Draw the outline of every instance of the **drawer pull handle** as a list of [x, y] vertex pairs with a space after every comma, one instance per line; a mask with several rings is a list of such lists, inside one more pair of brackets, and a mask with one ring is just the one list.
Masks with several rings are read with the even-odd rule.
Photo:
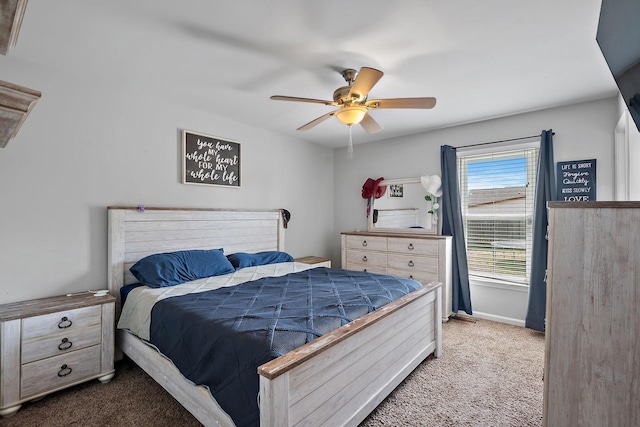
[[58, 346], [58, 349], [62, 351], [67, 350], [72, 347], [72, 342], [69, 341], [68, 338], [63, 338], [61, 342]]
[[411, 259], [408, 263], [408, 264], [409, 267], [413, 267], [414, 265], [413, 261]]
[[368, 245], [366, 240], [365, 239], [362, 243], [362, 246], [366, 247]]
[[367, 262], [368, 260], [367, 261], [367, 256], [365, 256], [367, 255], [363, 256], [362, 260], [363, 262]]
[[408, 246], [408, 250], [414, 250], [414, 247], [412, 243], [411, 242]]
[[69, 375], [72, 371], [72, 368], [69, 367], [65, 364], [63, 364], [60, 369], [60, 370], [57, 375], [60, 377], [64, 377]]
[[70, 320], [65, 316], [66, 317], [62, 317], [61, 321], [58, 324], [58, 328], [63, 329], [70, 327], [72, 325], [72, 321]]

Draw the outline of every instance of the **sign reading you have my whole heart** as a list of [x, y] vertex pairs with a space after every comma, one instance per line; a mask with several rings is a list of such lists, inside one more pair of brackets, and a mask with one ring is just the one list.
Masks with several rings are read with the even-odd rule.
[[190, 184], [218, 185], [232, 187], [240, 187], [240, 174], [241, 146], [239, 142], [218, 138], [214, 136], [197, 133], [184, 130], [183, 135], [183, 183]]

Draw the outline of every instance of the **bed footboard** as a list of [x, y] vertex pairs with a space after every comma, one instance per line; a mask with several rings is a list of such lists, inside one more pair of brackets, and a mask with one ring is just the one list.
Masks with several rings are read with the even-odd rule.
[[441, 284], [432, 283], [374, 312], [260, 367], [260, 406], [262, 426], [325, 425], [356, 426], [431, 353], [438, 357], [441, 351]]

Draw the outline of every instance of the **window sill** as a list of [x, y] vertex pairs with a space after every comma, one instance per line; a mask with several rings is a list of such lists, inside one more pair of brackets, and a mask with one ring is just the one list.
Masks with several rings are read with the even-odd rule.
[[498, 279], [493, 279], [481, 277], [474, 276], [470, 276], [470, 285], [486, 287], [501, 289], [518, 292], [528, 293], [529, 287], [528, 285], [521, 284], [510, 282], [502, 281]]

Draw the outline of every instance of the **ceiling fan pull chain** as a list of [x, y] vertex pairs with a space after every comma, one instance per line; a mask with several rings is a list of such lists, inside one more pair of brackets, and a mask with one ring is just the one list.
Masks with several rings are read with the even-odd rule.
[[347, 154], [347, 158], [349, 159], [353, 159], [353, 151], [352, 132], [352, 125], [349, 125], [349, 140]]

